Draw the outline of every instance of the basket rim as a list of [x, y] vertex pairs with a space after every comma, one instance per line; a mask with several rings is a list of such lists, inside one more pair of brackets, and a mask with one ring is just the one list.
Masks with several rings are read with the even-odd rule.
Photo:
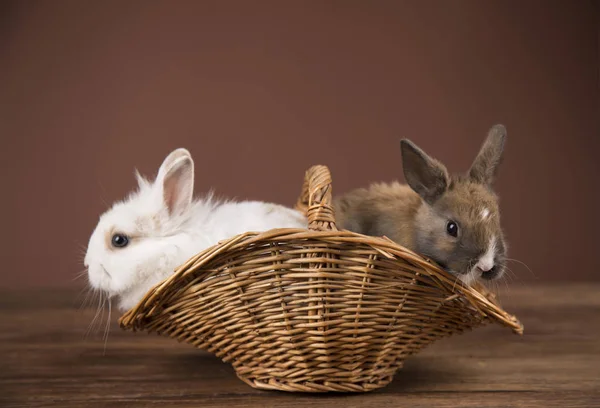
[[448, 291], [451, 295], [448, 299], [461, 296], [480, 313], [489, 318], [494, 322], [511, 329], [515, 334], [523, 335], [524, 325], [514, 316], [505, 311], [500, 305], [494, 294], [488, 291], [484, 285], [478, 282], [472, 285], [466, 285], [456, 276], [444, 270], [432, 260], [394, 242], [386, 237], [369, 236], [346, 230], [315, 230], [295, 228], [277, 228], [262, 232], [248, 231], [223, 240], [191, 257], [177, 268], [171, 275], [152, 287], [137, 304], [122, 315], [119, 319], [119, 324], [122, 329], [135, 330], [135, 323], [141, 315], [150, 315], [158, 301], [167, 293], [170, 286], [178, 280], [191, 274], [200, 274], [209, 272], [201, 269], [202, 265], [208, 263], [216, 257], [225, 253], [231, 248], [238, 245], [246, 246], [279, 238], [278, 241], [293, 240], [321, 240], [334, 239], [338, 242], [349, 243], [369, 247], [390, 259], [400, 258], [422, 269], [440, 288]]

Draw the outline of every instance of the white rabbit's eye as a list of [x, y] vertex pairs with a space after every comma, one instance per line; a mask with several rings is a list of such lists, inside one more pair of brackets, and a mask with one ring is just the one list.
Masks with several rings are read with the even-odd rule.
[[451, 236], [453, 237], [457, 237], [458, 233], [458, 225], [453, 221], [449, 221], [446, 226], [447, 233]]
[[111, 243], [114, 247], [121, 248], [127, 246], [129, 242], [129, 238], [125, 235], [121, 234], [116, 234], [112, 236]]

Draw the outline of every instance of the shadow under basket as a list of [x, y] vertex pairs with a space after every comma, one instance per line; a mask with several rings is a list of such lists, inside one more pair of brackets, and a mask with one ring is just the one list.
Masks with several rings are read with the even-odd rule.
[[482, 286], [468, 287], [423, 257], [385, 238], [371, 237], [336, 229], [332, 206], [330, 172], [325, 166], [314, 166], [307, 171], [301, 196], [297, 207], [307, 213], [310, 229], [276, 229], [261, 233], [248, 232], [224, 241], [196, 255], [176, 270], [174, 274], [150, 290], [138, 304], [121, 317], [120, 324], [123, 329], [148, 331], [166, 335], [212, 353], [233, 366], [238, 377], [254, 388], [300, 392], [364, 392], [378, 389], [390, 383], [405, 359], [438, 339], [495, 322], [522, 334], [523, 328], [518, 320], [501, 309], [493, 295]]

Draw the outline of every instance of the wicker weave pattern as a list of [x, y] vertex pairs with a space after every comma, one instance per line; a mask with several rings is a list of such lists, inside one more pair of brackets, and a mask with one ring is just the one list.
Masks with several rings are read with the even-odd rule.
[[388, 240], [337, 230], [331, 206], [331, 179], [327, 167], [314, 165], [307, 173], [298, 207], [308, 213], [310, 230], [278, 229], [259, 234], [249, 232], [223, 242], [195, 256], [177, 270], [174, 275], [152, 289], [138, 305], [120, 319], [122, 328], [164, 334], [209, 351], [233, 365], [239, 378], [255, 388], [310, 392], [342, 391], [361, 392], [375, 390], [388, 384], [406, 357], [439, 339], [492, 322], [502, 324], [521, 334], [523, 329], [516, 318], [503, 311], [483, 288], [470, 288], [457, 283], [454, 278], [420, 256]]

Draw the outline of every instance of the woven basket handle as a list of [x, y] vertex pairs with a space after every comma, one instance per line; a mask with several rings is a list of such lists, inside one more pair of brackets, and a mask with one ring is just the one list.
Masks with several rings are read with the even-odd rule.
[[314, 165], [306, 171], [302, 191], [295, 208], [304, 212], [307, 216], [309, 229], [316, 231], [337, 231], [332, 203], [332, 181], [329, 169], [323, 165]]

